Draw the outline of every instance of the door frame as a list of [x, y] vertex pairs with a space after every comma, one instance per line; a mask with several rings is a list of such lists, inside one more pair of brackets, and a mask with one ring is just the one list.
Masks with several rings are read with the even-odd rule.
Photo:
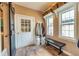
[[11, 27], [10, 29], [11, 25], [10, 24], [11, 20], [10, 19], [11, 19], [10, 15], [11, 7], [12, 3], [10, 1], [8, 4], [9, 12], [8, 10], [9, 14], [9, 47], [10, 56], [12, 56], [11, 44], [11, 29], [10, 31]]
[[[8, 6], [9, 10], [8, 13], [9, 11], [9, 55], [12, 56], [13, 55], [12, 48], [12, 34], [11, 25], [12, 27], [11, 23], [12, 19], [11, 21], [12, 18], [10, 17], [13, 17], [11, 16], [15, 17], [13, 16], [14, 14], [15, 12], [14, 8], [12, 6], [12, 2], [8, 2]], [[13, 15], [12, 15], [10, 14], [13, 14]], [[13, 20], [14, 22], [14, 19]], [[15, 30], [15, 27], [14, 28]]]

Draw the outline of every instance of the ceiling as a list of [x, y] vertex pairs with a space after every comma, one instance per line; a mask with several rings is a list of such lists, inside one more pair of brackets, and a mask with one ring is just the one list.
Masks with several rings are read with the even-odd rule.
[[43, 12], [51, 6], [54, 2], [16, 2], [15, 4], [21, 5], [22, 6], [27, 7], [31, 9], [37, 10], [38, 11], [42, 11]]

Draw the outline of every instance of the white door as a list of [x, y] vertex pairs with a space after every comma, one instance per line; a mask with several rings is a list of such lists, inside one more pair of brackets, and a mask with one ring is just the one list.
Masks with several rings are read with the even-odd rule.
[[16, 48], [20, 48], [34, 43], [34, 39], [33, 41], [34, 37], [34, 33], [35, 25], [35, 21], [34, 17], [27, 16], [18, 14], [16, 14], [15, 17], [15, 38]]

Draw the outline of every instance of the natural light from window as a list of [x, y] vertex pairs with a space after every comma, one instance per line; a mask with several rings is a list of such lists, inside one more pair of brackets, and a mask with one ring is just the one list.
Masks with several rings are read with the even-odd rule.
[[74, 38], [74, 9], [70, 9], [72, 10], [69, 10], [61, 14], [61, 35], [64, 36]]
[[53, 15], [52, 14], [48, 16], [44, 19], [46, 19], [47, 29], [47, 35], [53, 35]]

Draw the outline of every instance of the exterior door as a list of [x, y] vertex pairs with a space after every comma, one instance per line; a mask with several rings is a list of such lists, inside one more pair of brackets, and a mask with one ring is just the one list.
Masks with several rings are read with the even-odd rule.
[[16, 14], [15, 17], [15, 31], [16, 35], [15, 33], [16, 44], [16, 48], [20, 48], [34, 43], [34, 39], [33, 41], [34, 37], [34, 33], [35, 23], [34, 24], [35, 20], [34, 22], [34, 17], [27, 16], [18, 14]]

